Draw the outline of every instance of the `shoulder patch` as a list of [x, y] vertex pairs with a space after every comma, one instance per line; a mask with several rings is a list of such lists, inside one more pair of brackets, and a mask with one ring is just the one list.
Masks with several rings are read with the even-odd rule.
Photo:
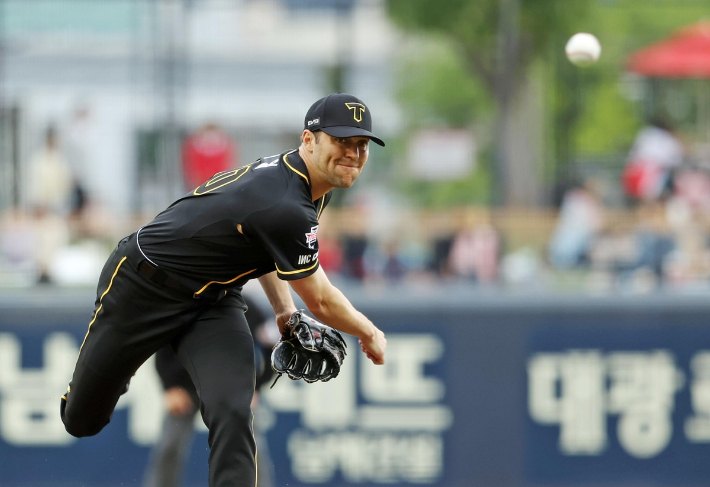
[[311, 231], [305, 234], [306, 238], [306, 243], [309, 249], [314, 249], [314, 246], [317, 240], [317, 234], [319, 226], [317, 225], [313, 227], [311, 227]]

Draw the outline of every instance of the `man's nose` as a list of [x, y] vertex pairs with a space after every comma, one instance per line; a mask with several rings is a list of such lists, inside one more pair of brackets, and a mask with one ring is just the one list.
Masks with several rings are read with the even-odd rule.
[[356, 145], [348, 146], [346, 148], [346, 157], [356, 160], [358, 160], [360, 155], [360, 151], [358, 146], [357, 148], [357, 146]]

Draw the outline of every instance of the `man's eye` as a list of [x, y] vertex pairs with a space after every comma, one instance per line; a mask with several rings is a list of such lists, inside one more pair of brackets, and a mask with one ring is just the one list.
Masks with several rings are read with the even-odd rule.
[[338, 143], [343, 144], [347, 141], [346, 140], [345, 138], [338, 138], [336, 139]]

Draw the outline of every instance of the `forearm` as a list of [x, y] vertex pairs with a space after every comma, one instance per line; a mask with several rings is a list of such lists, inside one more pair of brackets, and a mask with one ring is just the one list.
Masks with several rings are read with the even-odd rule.
[[309, 310], [318, 320], [341, 331], [361, 339], [366, 339], [371, 337], [376, 333], [376, 328], [373, 323], [360, 312], [356, 310], [346, 297], [336, 287], [329, 285], [319, 293], [318, 299], [304, 300]]
[[310, 276], [290, 282], [290, 284], [303, 300], [307, 308], [317, 319], [334, 328], [358, 338], [362, 350], [374, 364], [383, 364], [385, 360], [386, 339], [384, 333], [360, 312], [356, 310], [344, 295], [330, 283], [324, 271], [320, 268]]
[[275, 271], [260, 277], [259, 281], [274, 311], [277, 316], [284, 313], [290, 313], [296, 311], [296, 307], [292, 298], [288, 284], [278, 278]]

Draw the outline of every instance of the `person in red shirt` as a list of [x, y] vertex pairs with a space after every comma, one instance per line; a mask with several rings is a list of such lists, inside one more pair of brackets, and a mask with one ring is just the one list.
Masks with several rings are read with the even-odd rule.
[[215, 123], [208, 123], [186, 139], [183, 144], [183, 173], [185, 183], [188, 189], [193, 189], [199, 186], [217, 173], [233, 168], [238, 166], [236, 146], [229, 135]]

